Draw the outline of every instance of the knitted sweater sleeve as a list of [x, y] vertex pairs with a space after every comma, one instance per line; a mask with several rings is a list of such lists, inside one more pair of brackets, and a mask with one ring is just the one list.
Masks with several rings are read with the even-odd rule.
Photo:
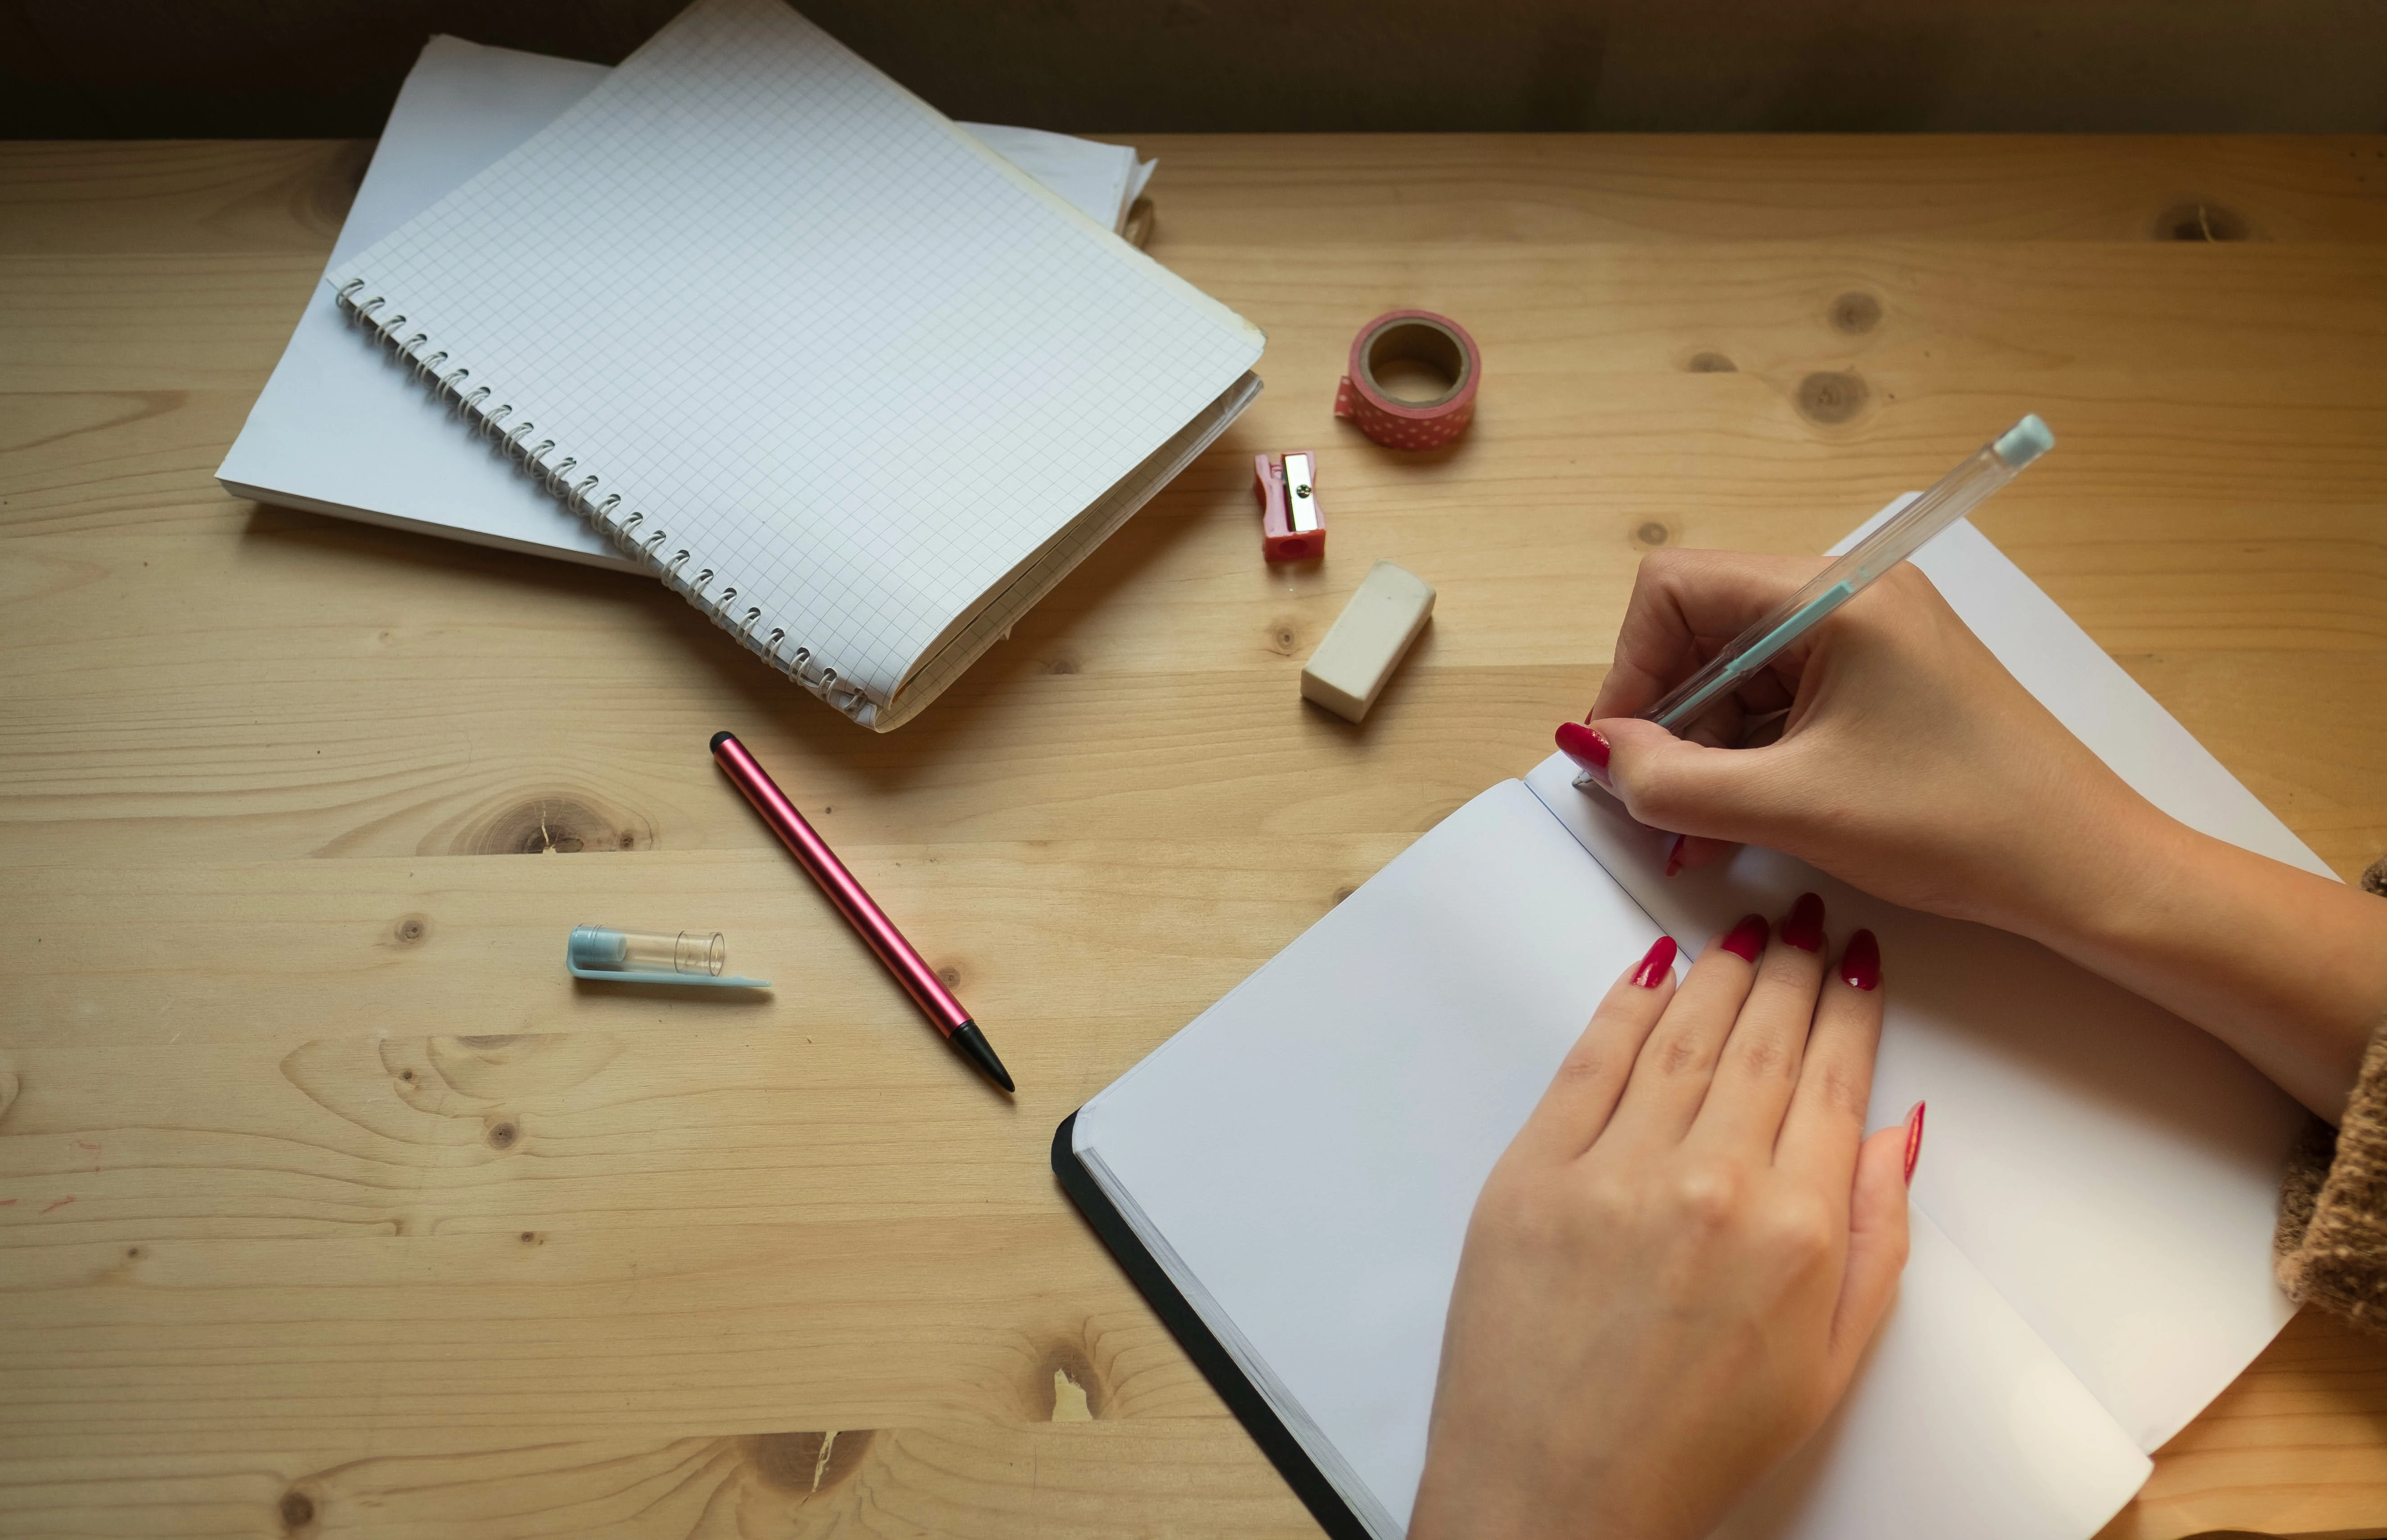
[[[2373, 1332], [2387, 1333], [2387, 1024], [2382, 1024], [2371, 1039], [2343, 1118], [2335, 1131], [2315, 1118], [2292, 1155], [2274, 1245], [2276, 1275], [2294, 1301], [2320, 1306]], [[2365, 873], [2362, 886], [2387, 898], [2387, 857]]]

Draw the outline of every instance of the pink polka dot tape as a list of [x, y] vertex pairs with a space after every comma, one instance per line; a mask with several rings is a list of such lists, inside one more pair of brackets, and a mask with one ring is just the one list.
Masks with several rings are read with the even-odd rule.
[[[1352, 345], [1348, 371], [1338, 385], [1333, 414], [1354, 422], [1372, 441], [1395, 449], [1422, 449], [1439, 447], [1456, 438], [1471, 422], [1481, 372], [1481, 357], [1472, 339], [1457, 322], [1430, 311], [1408, 309], [1381, 315], [1360, 330]], [[1448, 382], [1442, 393], [1424, 399], [1402, 399], [1388, 393], [1380, 383], [1380, 372], [1396, 364], [1421, 366]], [[1414, 377], [1415, 369], [1401, 372]]]

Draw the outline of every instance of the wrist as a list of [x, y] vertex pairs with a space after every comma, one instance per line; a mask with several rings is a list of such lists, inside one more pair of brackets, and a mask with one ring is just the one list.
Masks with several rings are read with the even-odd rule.
[[2088, 802], [2066, 825], [2042, 829], [2039, 844], [2015, 852], [2027, 879], [2012, 914], [1996, 923], [2076, 960], [2083, 960], [2162, 923], [2158, 914], [2164, 901], [2191, 871], [2199, 837], [2116, 779], [2104, 794]]

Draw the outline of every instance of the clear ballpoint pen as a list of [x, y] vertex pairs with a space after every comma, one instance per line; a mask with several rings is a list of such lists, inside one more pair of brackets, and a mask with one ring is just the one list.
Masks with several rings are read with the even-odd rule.
[[1800, 590], [1739, 635], [1709, 663], [1641, 715], [1677, 734], [1716, 701], [1760, 670], [1800, 637], [2011, 480], [2021, 469], [2053, 447], [2053, 435], [2034, 413], [1973, 454]]

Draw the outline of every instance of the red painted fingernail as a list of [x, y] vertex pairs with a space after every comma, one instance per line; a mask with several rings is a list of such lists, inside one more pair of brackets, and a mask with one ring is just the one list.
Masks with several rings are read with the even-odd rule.
[[1677, 952], [1676, 942], [1671, 936], [1661, 936], [1650, 948], [1637, 966], [1632, 976], [1632, 983], [1646, 989], [1654, 989], [1661, 980], [1670, 976]]
[[1603, 734], [1583, 724], [1569, 722], [1560, 724], [1555, 734], [1555, 745], [1602, 785], [1610, 785], [1608, 767], [1610, 756], [1610, 745]]
[[1760, 915], [1751, 914], [1743, 917], [1721, 941], [1723, 948], [1753, 964], [1765, 945], [1769, 931], [1768, 922]]
[[1840, 976], [1846, 983], [1863, 991], [1874, 991], [1880, 983], [1880, 953], [1876, 937], [1868, 929], [1859, 929], [1850, 937], [1841, 960]]
[[1811, 953], [1820, 952], [1825, 940], [1824, 930], [1825, 904], [1818, 895], [1811, 891], [1799, 896], [1790, 912], [1781, 923], [1778, 933], [1780, 939], [1787, 944]]
[[1678, 874], [1683, 868], [1683, 852], [1688, 836], [1677, 834], [1670, 847], [1664, 875], [1669, 877]]
[[1926, 1104], [1918, 1100], [1907, 1117], [1907, 1135], [1904, 1155], [1904, 1180], [1910, 1188], [1922, 1148]]

